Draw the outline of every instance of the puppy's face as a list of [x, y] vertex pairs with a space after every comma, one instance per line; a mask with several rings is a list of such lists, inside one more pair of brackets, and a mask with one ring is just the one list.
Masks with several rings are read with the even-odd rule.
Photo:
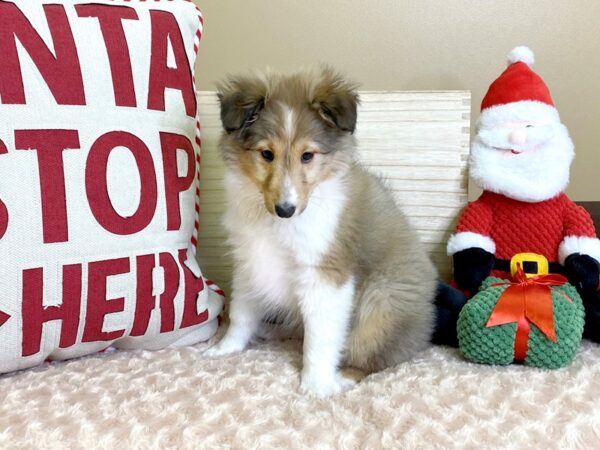
[[251, 180], [263, 196], [266, 209], [273, 214], [285, 219], [301, 214], [307, 206], [315, 187], [324, 181], [345, 171], [353, 159], [354, 141], [352, 136], [356, 123], [358, 97], [355, 88], [329, 69], [325, 68], [316, 74], [302, 74], [285, 77], [274, 75], [262, 75], [231, 78], [220, 87], [221, 117], [225, 131], [222, 141], [222, 146], [226, 163]]

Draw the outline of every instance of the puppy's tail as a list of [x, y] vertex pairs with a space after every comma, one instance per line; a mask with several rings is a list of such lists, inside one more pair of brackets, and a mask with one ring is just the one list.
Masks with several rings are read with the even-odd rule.
[[434, 303], [436, 307], [436, 317], [435, 328], [432, 337], [432, 342], [437, 345], [445, 345], [454, 347], [458, 347], [457, 328], [458, 317], [461, 310], [467, 301], [466, 296], [460, 291], [452, 287], [446, 283], [439, 281]]

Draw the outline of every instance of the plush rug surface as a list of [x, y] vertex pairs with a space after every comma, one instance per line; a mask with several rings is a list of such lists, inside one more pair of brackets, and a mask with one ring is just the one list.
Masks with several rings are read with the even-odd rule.
[[585, 342], [573, 365], [558, 371], [541, 371], [520, 366], [500, 367], [481, 366], [465, 362], [455, 349], [432, 348], [413, 361], [368, 377], [351, 390], [334, 398], [319, 400], [301, 395], [298, 390], [301, 345], [295, 341], [260, 344], [242, 354], [219, 360], [207, 360], [201, 354], [207, 344], [159, 351], [118, 352], [97, 355], [68, 362], [47, 364], [36, 369], [2, 376], [0, 380], [0, 448], [13, 449], [21, 448], [192, 449], [253, 449], [338, 448], [347, 449], [408, 448], [600, 448], [600, 347]]

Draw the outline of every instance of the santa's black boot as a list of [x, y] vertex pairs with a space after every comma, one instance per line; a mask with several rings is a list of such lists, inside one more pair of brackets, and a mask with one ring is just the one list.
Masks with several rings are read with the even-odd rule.
[[467, 301], [466, 296], [460, 291], [443, 282], [439, 282], [435, 300], [436, 312], [436, 319], [434, 332], [432, 336], [432, 342], [437, 345], [445, 345], [454, 347], [458, 347], [457, 328], [458, 315]]

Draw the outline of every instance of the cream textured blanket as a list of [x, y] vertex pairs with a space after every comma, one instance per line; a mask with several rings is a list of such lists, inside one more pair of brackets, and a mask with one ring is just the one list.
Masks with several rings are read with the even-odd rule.
[[32, 370], [1, 376], [0, 381], [0, 448], [13, 449], [69, 448], [144, 449], [250, 449], [341, 448], [345, 449], [412, 448], [600, 448], [600, 347], [585, 341], [573, 365], [563, 370], [545, 371], [518, 366], [494, 367], [477, 365], [464, 361], [455, 349], [432, 348], [413, 361], [368, 377], [350, 391], [334, 398], [319, 400], [303, 396], [298, 390], [302, 348], [298, 341], [261, 343], [242, 354], [219, 360], [207, 360], [201, 354], [206, 345], [152, 352], [144, 351], [106, 353], [67, 362], [47, 364]]

